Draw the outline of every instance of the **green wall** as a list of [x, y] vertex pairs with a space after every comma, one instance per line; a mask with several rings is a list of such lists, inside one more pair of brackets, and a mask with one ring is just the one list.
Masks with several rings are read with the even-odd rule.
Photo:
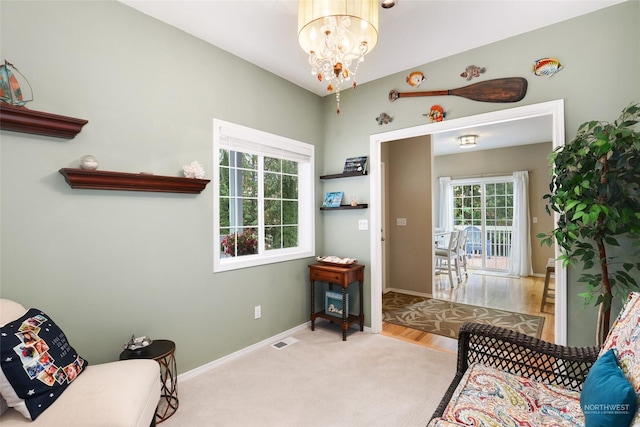
[[[306, 274], [309, 259], [216, 274], [212, 274], [212, 182], [200, 195], [86, 190], [72, 190], [57, 171], [62, 167], [77, 167], [79, 157], [89, 153], [98, 158], [101, 170], [180, 176], [183, 165], [198, 160], [212, 178], [213, 117], [317, 145], [322, 142], [321, 98], [232, 55], [117, 2], [2, 2], [2, 56], [18, 67], [32, 85], [35, 99], [28, 108], [90, 120], [73, 141], [2, 131], [1, 144], [2, 296], [45, 311], [65, 329], [72, 344], [92, 363], [115, 360], [132, 334], [175, 340], [179, 372], [187, 371], [308, 321]], [[254, 320], [254, 305], [262, 305], [262, 319]]]
[[[426, 124], [429, 120], [423, 116], [435, 104], [441, 105], [447, 113], [445, 120], [564, 98], [566, 140], [570, 141], [581, 123], [592, 120], [615, 120], [623, 108], [632, 102], [640, 102], [640, 2], [630, 1], [608, 8], [427, 64], [341, 92], [341, 115], [336, 116], [334, 97], [324, 97], [323, 102], [326, 125], [324, 148], [324, 169], [318, 173], [333, 173], [340, 169], [345, 157], [369, 153], [369, 135]], [[487, 67], [482, 79], [518, 76], [526, 77], [529, 83], [526, 97], [517, 103], [495, 104], [476, 102], [453, 96], [426, 98], [402, 98], [392, 103], [387, 100], [390, 89], [411, 91], [404, 80], [410, 71], [421, 70], [427, 78], [419, 90], [453, 89], [469, 83], [458, 75], [470, 64]], [[356, 218], [370, 215], [355, 212], [351, 215], [325, 215], [323, 229], [326, 253], [341, 253], [370, 264], [369, 233], [358, 232]], [[594, 344], [595, 310], [582, 308], [582, 300], [575, 295], [583, 290], [577, 282], [578, 272], [568, 271], [568, 343], [574, 345]], [[533, 61], [545, 57], [558, 57], [565, 68], [551, 78], [533, 76], [531, 69]], [[369, 200], [369, 179], [340, 183], [347, 193], [355, 195], [366, 204]], [[393, 117], [391, 124], [379, 126], [375, 120], [383, 111]], [[336, 190], [336, 184], [328, 181], [323, 188]], [[370, 310], [368, 293], [366, 309]], [[367, 59], [360, 67], [367, 67]], [[338, 240], [331, 236], [344, 236]], [[480, 24], [476, 31], [483, 31]], [[473, 29], [468, 31], [472, 38]]]
[[[405, 72], [342, 92], [342, 114], [336, 118], [334, 96], [320, 98], [234, 56], [116, 2], [19, 2], [1, 1], [1, 55], [19, 68], [34, 87], [35, 100], [27, 106], [32, 109], [87, 119], [90, 123], [71, 141], [0, 131], [1, 296], [47, 311], [64, 329], [81, 354], [93, 364], [116, 359], [123, 343], [133, 334], [172, 339], [177, 343], [178, 370], [182, 373], [303, 323], [308, 319], [307, 265], [310, 259], [216, 274], [212, 274], [212, 183], [198, 196], [70, 189], [57, 171], [63, 167], [75, 167], [81, 155], [94, 154], [104, 170], [179, 175], [182, 165], [198, 160], [208, 172], [212, 170], [212, 121], [215, 117], [316, 145], [316, 175], [340, 172], [346, 157], [369, 154], [369, 134], [424, 124], [430, 105], [441, 104], [452, 118], [561, 98], [565, 99], [567, 139], [587, 119], [614, 119], [627, 103], [640, 100], [637, 72], [640, 67], [640, 11], [636, 0], [419, 67], [428, 76], [423, 89], [452, 88], [467, 83], [457, 75], [470, 63], [488, 67], [484, 78], [527, 76], [530, 88], [525, 99], [517, 104], [485, 104], [454, 97], [387, 101], [389, 89], [403, 89]], [[369, 216], [369, 211], [343, 211], [316, 215], [316, 253], [353, 256], [368, 265], [370, 256], [369, 233], [357, 230], [357, 219]], [[594, 342], [586, 325], [595, 324], [590, 311], [580, 311], [575, 272], [570, 271], [569, 342], [577, 345]], [[551, 79], [534, 77], [529, 70], [534, 59], [557, 55], [567, 67]], [[346, 195], [368, 203], [370, 182], [366, 176], [341, 182]], [[394, 117], [392, 124], [379, 127], [374, 119], [383, 111]], [[370, 317], [369, 274], [367, 270], [365, 293], [367, 325]], [[319, 201], [330, 181], [317, 181], [316, 196]], [[253, 320], [253, 306], [262, 304], [262, 319]]]

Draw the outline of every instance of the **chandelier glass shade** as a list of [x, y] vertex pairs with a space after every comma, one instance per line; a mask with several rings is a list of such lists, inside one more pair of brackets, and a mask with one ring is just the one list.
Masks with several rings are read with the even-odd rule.
[[364, 61], [364, 56], [374, 48], [378, 39], [378, 0], [299, 0], [298, 21], [298, 40], [301, 47], [309, 56], [309, 63], [311, 67], [311, 73], [320, 81], [327, 82], [327, 91], [332, 93], [335, 89], [338, 103], [338, 114], [340, 113], [339, 104], [339, 96], [340, 86], [348, 81], [352, 81], [355, 89], [355, 77], [359, 64]]
[[475, 147], [477, 144], [477, 140], [478, 136], [476, 135], [463, 135], [463, 136], [458, 137], [459, 141], [460, 148], [466, 148]]

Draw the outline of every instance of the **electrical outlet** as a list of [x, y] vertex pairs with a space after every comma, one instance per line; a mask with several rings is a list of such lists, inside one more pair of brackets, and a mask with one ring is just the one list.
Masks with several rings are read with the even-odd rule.
[[406, 226], [407, 224], [407, 219], [405, 218], [397, 218], [396, 221], [396, 225], [399, 226]]
[[254, 319], [258, 319], [261, 318], [261, 306], [259, 305], [254, 307]]
[[359, 230], [368, 230], [368, 220], [366, 219], [359, 219], [359, 224], [358, 222], [359, 228]]

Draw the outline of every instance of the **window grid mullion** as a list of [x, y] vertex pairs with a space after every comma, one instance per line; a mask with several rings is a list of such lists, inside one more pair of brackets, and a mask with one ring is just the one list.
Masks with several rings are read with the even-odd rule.
[[264, 192], [264, 156], [259, 154], [258, 159], [258, 220], [258, 254], [262, 254], [266, 252], [265, 249], [265, 225], [264, 206], [265, 206], [264, 199], [265, 201]]

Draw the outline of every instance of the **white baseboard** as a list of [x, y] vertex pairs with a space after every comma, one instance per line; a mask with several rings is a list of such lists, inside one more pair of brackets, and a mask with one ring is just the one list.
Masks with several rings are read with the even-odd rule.
[[273, 343], [283, 339], [303, 329], [310, 327], [310, 322], [305, 323], [259, 342], [230, 354], [178, 375], [178, 380], [186, 380], [195, 377], [230, 361], [238, 358], [255, 350], [272, 344]]
[[[178, 375], [178, 382], [187, 380], [196, 377], [222, 365], [245, 355], [260, 348], [268, 346], [300, 331], [305, 329], [310, 328], [310, 320], [300, 325], [247, 347], [230, 354]], [[371, 327], [365, 327], [364, 331], [371, 333]], [[359, 325], [355, 325], [359, 329]]]

